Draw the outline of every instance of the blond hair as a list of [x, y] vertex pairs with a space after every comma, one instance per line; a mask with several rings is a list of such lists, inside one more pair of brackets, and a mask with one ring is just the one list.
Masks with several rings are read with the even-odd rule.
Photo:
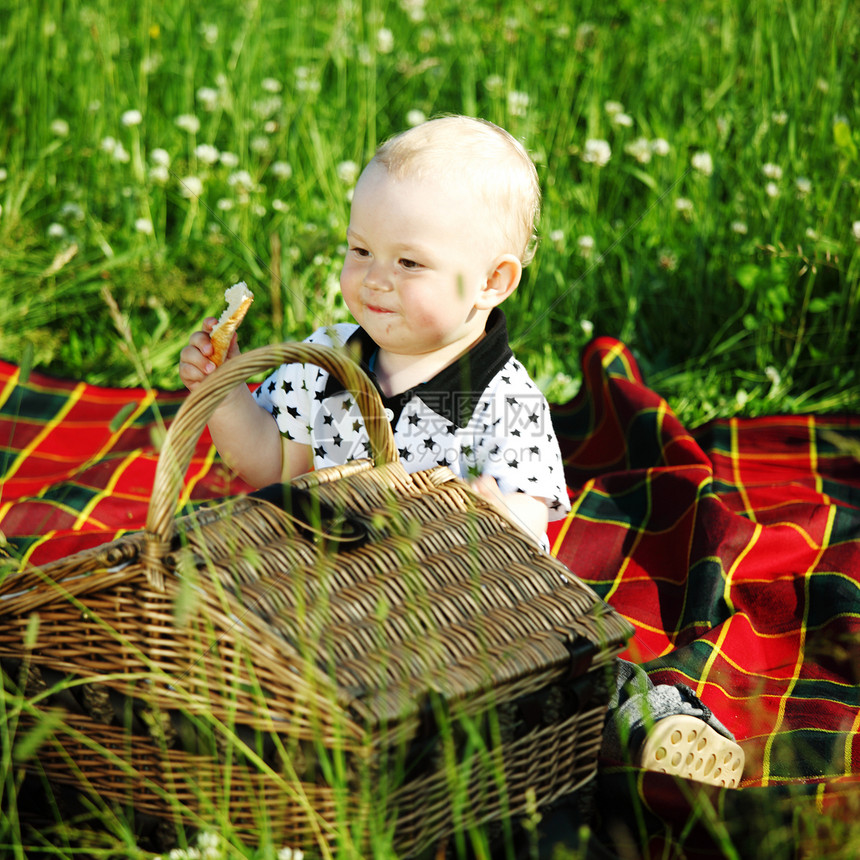
[[444, 116], [432, 119], [392, 137], [380, 146], [370, 163], [380, 164], [395, 178], [435, 176], [450, 179], [467, 184], [485, 199], [489, 215], [498, 223], [505, 252], [514, 253], [525, 266], [533, 259], [536, 247], [535, 226], [540, 213], [541, 197], [536, 169], [524, 146], [505, 130], [489, 121], [462, 116]]

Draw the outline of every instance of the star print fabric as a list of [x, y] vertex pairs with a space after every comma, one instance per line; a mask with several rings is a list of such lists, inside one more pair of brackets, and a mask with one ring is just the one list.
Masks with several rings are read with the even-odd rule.
[[[485, 337], [471, 352], [467, 368], [448, 368], [426, 383], [389, 399], [382, 395], [402, 464], [409, 473], [446, 465], [465, 481], [487, 473], [497, 480], [502, 493], [521, 492], [545, 501], [551, 521], [563, 517], [569, 509], [561, 456], [547, 401], [509, 349], [501, 312], [493, 320], [493, 337]], [[361, 413], [351, 394], [325, 371], [313, 365], [289, 364], [276, 369], [255, 392], [258, 403], [273, 414], [284, 437], [313, 447], [314, 468], [319, 469], [370, 456], [370, 448]], [[376, 347], [357, 325], [341, 324], [320, 329], [307, 339], [309, 343], [358, 349], [363, 369], [368, 372], [369, 352]]]

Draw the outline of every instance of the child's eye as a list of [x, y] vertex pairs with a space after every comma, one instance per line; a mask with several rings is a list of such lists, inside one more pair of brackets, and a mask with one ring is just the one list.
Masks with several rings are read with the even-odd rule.
[[369, 251], [362, 247], [356, 246], [352, 246], [349, 250], [357, 256], [361, 257], [365, 257], [369, 256]]
[[400, 264], [404, 269], [415, 269], [420, 268], [420, 264], [417, 262], [410, 259], [402, 258], [401, 257]]

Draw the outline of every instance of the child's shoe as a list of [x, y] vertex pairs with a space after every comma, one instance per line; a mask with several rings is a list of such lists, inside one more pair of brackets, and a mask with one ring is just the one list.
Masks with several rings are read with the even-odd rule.
[[743, 770], [745, 757], [743, 750], [735, 741], [722, 734], [698, 717], [686, 714], [675, 714], [658, 720], [648, 731], [634, 759], [634, 763], [648, 770], [673, 774], [680, 777], [723, 787], [735, 788], [739, 785]]

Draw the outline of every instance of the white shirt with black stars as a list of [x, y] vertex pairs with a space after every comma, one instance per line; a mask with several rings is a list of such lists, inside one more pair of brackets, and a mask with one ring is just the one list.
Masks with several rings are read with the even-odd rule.
[[[410, 473], [446, 464], [456, 475], [467, 480], [487, 473], [496, 479], [502, 493], [521, 492], [545, 501], [550, 520], [562, 519], [570, 509], [564, 476], [561, 455], [546, 399], [510, 350], [504, 314], [496, 308], [489, 317], [485, 337], [465, 356], [427, 382], [392, 397], [381, 396], [403, 467]], [[282, 364], [254, 391], [257, 402], [274, 416], [284, 437], [312, 446], [314, 467], [318, 469], [370, 456], [369, 443], [362, 416], [352, 395], [328, 372], [310, 364]], [[364, 330], [354, 324], [339, 324], [317, 330], [306, 342], [349, 349], [380, 390], [372, 370], [377, 347]]]

